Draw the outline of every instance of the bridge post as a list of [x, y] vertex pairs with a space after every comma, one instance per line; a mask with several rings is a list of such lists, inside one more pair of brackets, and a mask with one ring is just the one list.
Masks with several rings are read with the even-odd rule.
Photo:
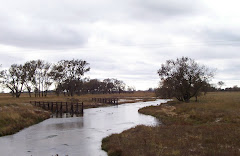
[[79, 113], [79, 108], [78, 104], [80, 103], [77, 102], [75, 113], [79, 114], [77, 113]]
[[84, 105], [83, 107], [83, 103], [82, 101], [81, 113], [83, 114], [84, 113], [83, 109]]
[[58, 102], [56, 102], [56, 112], [57, 114], [59, 110], [58, 109]]
[[66, 101], [66, 113], [68, 113], [68, 103]]
[[60, 104], [60, 112], [62, 115], [62, 101]]
[[51, 102], [51, 110], [53, 113], [53, 102]]
[[71, 101], [71, 110], [70, 110], [73, 115], [73, 103]]

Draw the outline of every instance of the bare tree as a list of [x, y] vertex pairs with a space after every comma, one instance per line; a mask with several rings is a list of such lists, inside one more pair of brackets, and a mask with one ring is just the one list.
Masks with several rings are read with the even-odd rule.
[[[42, 96], [47, 96], [48, 91], [53, 82], [51, 78], [51, 72], [50, 74], [51, 70], [51, 64], [47, 62], [44, 63], [44, 64], [42, 76], [42, 82], [41, 80], [42, 86]], [[44, 95], [43, 93], [44, 91]]]
[[74, 60], [63, 60], [59, 61], [56, 65], [55, 64], [51, 72], [51, 75], [53, 79], [57, 81], [57, 87], [67, 91], [70, 96], [73, 96], [75, 92], [79, 94], [81, 92], [80, 90], [82, 81], [81, 80], [82, 76], [84, 76], [84, 74], [90, 70], [89, 63], [85, 62], [87, 61], [80, 60], [76, 59], [78, 60], [72, 59]]
[[[31, 92], [31, 90], [34, 90], [35, 94], [36, 97], [37, 94], [39, 97], [42, 96], [43, 98], [44, 94], [44, 91], [48, 89], [51, 84], [50, 82], [49, 84], [50, 78], [49, 74], [50, 70], [50, 66], [51, 66], [49, 63], [42, 60], [34, 60], [27, 62], [24, 65], [25, 70], [26, 68], [27, 74], [27, 80], [26, 87], [28, 90], [28, 92]], [[38, 91], [38, 94], [37, 93], [36, 95], [36, 91]]]
[[[0, 70], [0, 86], [1, 88], [3, 84], [1, 83], [3, 83], [4, 71], [5, 70]], [[2, 66], [3, 65], [0, 65], [0, 69]]]
[[23, 67], [26, 72], [26, 81], [25, 86], [28, 92], [30, 97], [31, 97], [31, 93], [34, 89], [36, 85], [35, 73], [36, 69], [36, 63], [35, 65], [34, 61], [28, 61], [30, 62], [26, 62], [23, 66]]
[[[51, 64], [42, 60], [35, 60], [37, 61], [32, 61], [33, 65], [37, 66], [36, 67], [35, 74], [35, 81], [37, 85], [37, 86], [34, 87], [37, 88], [38, 88], [39, 94], [37, 95], [44, 97], [42, 96], [46, 96], [47, 91], [51, 85], [52, 84], [51, 75], [50, 76], [51, 69], [50, 71]], [[44, 93], [45, 91], [45, 95]]]
[[121, 80], [114, 79], [114, 83], [115, 89], [119, 94], [125, 90], [126, 84]]
[[134, 93], [135, 89], [136, 91], [135, 87], [131, 86], [127, 86], [127, 91], [130, 93]]
[[221, 91], [222, 86], [224, 86], [226, 84], [222, 81], [220, 81], [216, 84], [218, 84]]
[[28, 92], [31, 98], [31, 92], [34, 91], [36, 96], [46, 96], [49, 89], [52, 84], [55, 83], [57, 87], [56, 88], [60, 91], [67, 90], [70, 95], [76, 94], [80, 95], [83, 91], [83, 86], [84, 80], [81, 79], [84, 74], [90, 70], [89, 64], [85, 61], [72, 59], [74, 60], [64, 60], [60, 61], [52, 67], [51, 64], [42, 60], [34, 60], [26, 62], [24, 65], [20, 65], [14, 64], [7, 70], [0, 71], [0, 84], [3, 84], [7, 88], [11, 90], [12, 95], [16, 97], [20, 97], [21, 93], [25, 88]]
[[112, 79], [106, 78], [108, 79], [104, 79], [103, 81], [105, 88], [104, 86], [105, 89], [104, 90], [105, 92], [110, 94], [111, 93], [113, 92], [114, 86], [114, 79]]
[[1, 76], [2, 80], [1, 81], [4, 86], [9, 89], [14, 97], [19, 98], [23, 90], [24, 85], [26, 82], [26, 72], [22, 65], [13, 64], [8, 70], [5, 70], [1, 72]]
[[[101, 93], [105, 94], [110, 93], [108, 94], [117, 93], [121, 92], [120, 93], [125, 90], [125, 84], [124, 82], [120, 80], [107, 78], [102, 81], [101, 81], [97, 79], [93, 79], [85, 81], [82, 81], [82, 90], [84, 90], [84, 93], [88, 93], [97, 94]], [[129, 90], [133, 90], [132, 88]]]
[[50, 73], [50, 77], [54, 80], [55, 87], [56, 89], [56, 93], [59, 97], [59, 95], [63, 90], [63, 82], [64, 82], [66, 78], [65, 68], [66, 64], [65, 66], [65, 62], [66, 61], [62, 60], [53, 65]]
[[86, 93], [91, 93], [93, 94], [103, 92], [104, 90], [103, 86], [102, 86], [103, 84], [100, 80], [96, 79], [92, 79], [88, 81], [85, 81], [83, 86]]
[[197, 63], [192, 59], [187, 57], [181, 57], [183, 58], [179, 58], [176, 60], [167, 60], [165, 64], [162, 64], [161, 68], [157, 71], [161, 79], [160, 88], [156, 90], [159, 92], [162, 97], [166, 98], [170, 98], [174, 97], [181, 101], [189, 102], [190, 98], [199, 96], [199, 92], [200, 92], [202, 87], [214, 76], [214, 72], [206, 67], [202, 66]]
[[113, 92], [117, 93], [115, 92], [119, 93], [119, 94], [125, 90], [126, 84], [121, 80], [116, 79], [112, 78], [111, 79], [109, 78], [105, 79], [104, 78], [103, 82], [105, 85], [105, 89], [104, 89], [106, 93], [115, 93]]

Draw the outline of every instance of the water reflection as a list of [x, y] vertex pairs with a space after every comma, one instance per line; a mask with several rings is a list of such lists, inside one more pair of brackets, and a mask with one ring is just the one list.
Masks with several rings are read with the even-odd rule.
[[73, 129], [78, 129], [83, 127], [84, 126], [83, 121], [83, 120], [79, 120], [78, 122], [71, 122], [63, 123], [59, 123], [48, 125], [47, 124], [46, 129], [50, 130], [53, 129], [53, 130], [56, 129], [62, 130]]
[[79, 113], [78, 114], [76, 113], [55, 113], [51, 115], [51, 118], [63, 118], [76, 117], [83, 117], [83, 114]]
[[36, 156], [49, 155], [49, 156], [58, 154], [62, 156], [63, 155], [77, 156], [81, 155], [86, 156], [106, 156], [105, 152], [101, 150], [101, 139], [113, 133], [119, 133], [125, 130], [140, 124], [149, 125], [155, 125], [159, 123], [156, 119], [151, 116], [142, 115], [138, 113], [138, 109], [142, 107], [152, 105], [156, 105], [162, 102], [166, 102], [166, 100], [157, 100], [159, 101], [150, 102], [130, 104], [126, 104], [117, 106], [107, 107], [88, 109], [84, 110], [84, 117], [60, 118], [52, 118], [38, 124], [25, 129], [22, 131], [14, 135], [2, 137], [0, 139], [0, 147], [1, 155], [8, 156], [16, 155], [21, 156]]

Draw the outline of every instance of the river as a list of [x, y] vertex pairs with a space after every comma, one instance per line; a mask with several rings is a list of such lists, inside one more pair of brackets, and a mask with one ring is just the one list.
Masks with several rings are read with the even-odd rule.
[[40, 123], [27, 128], [13, 135], [0, 137], [0, 155], [7, 156], [54, 156], [57, 154], [60, 156], [107, 156], [106, 152], [101, 150], [101, 139], [114, 133], [119, 133], [125, 130], [141, 124], [146, 125], [155, 125], [160, 124], [158, 120], [151, 116], [143, 115], [138, 113], [138, 109], [146, 106], [157, 105], [167, 101], [165, 100], [157, 100], [157, 101], [133, 103], [107, 107], [84, 109], [84, 117], [62, 118], [50, 118]]

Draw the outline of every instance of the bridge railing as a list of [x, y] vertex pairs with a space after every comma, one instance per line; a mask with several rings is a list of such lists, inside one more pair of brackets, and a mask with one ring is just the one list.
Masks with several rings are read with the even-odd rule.
[[31, 104], [35, 106], [43, 108], [43, 109], [51, 111], [57, 113], [64, 113], [79, 114], [83, 114], [83, 110], [84, 106], [83, 107], [83, 102], [54, 102], [38, 101], [30, 101]]
[[118, 105], [118, 98], [92, 98], [92, 101], [95, 102], [101, 103], [110, 104]]

